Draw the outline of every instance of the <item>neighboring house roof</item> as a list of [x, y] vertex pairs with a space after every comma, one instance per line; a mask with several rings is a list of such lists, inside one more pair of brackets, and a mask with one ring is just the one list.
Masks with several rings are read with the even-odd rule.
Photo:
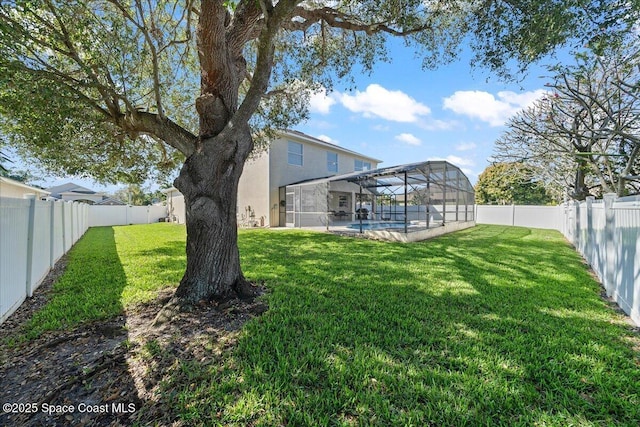
[[118, 199], [110, 197], [109, 197], [107, 198], [106, 198], [101, 201], [94, 203], [94, 205], [102, 205], [119, 206], [126, 205], [126, 203]]
[[101, 195], [103, 194], [70, 182], [65, 184], [60, 185], [51, 187], [47, 189], [51, 194], [51, 196], [60, 199], [64, 195], [79, 195], [77, 194], [86, 195]]
[[280, 131], [281, 137], [285, 138], [288, 137], [300, 139], [306, 142], [312, 143], [318, 145], [338, 151], [345, 152], [358, 157], [378, 163], [382, 163], [383, 161], [352, 150], [347, 149], [338, 145], [313, 137], [302, 132], [297, 131], [293, 130]]
[[36, 187], [30, 186], [21, 182], [8, 178], [4, 177], [0, 177], [0, 182], [6, 185], [13, 186], [18, 188], [36, 193], [41, 193], [49, 196], [50, 192], [49, 191]]

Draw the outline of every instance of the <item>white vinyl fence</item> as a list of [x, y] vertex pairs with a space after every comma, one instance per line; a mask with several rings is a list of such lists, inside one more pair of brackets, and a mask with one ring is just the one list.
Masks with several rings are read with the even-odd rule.
[[597, 201], [590, 197], [584, 202], [564, 205], [564, 221], [562, 232], [583, 256], [600, 279], [609, 297], [615, 300], [637, 325], [640, 325], [640, 196], [618, 198], [614, 195], [605, 195], [604, 200]]
[[168, 215], [166, 206], [125, 206], [91, 205], [89, 208], [89, 227], [100, 226], [125, 225], [138, 224], [146, 224], [159, 222], [161, 218], [166, 218]]
[[514, 205], [476, 205], [476, 223], [481, 224], [488, 224], [518, 226], [547, 229], [552, 229], [562, 231], [564, 209], [560, 206], [536, 206]]
[[80, 203], [41, 201], [34, 199], [0, 198], [0, 324], [27, 298], [31, 296], [58, 259], [69, 250], [88, 228], [88, 205]]
[[572, 202], [559, 206], [498, 206], [476, 205], [476, 224], [486, 224], [510, 225], [559, 230], [571, 242], [597, 275], [610, 297], [627, 313], [636, 324], [640, 326], [640, 196], [618, 198], [614, 195], [606, 195], [603, 200], [596, 201], [592, 197], [581, 203]]
[[31, 296], [58, 259], [70, 249], [89, 227], [154, 223], [167, 216], [167, 208], [163, 206], [98, 206], [81, 203], [42, 201], [32, 199], [0, 198], [0, 324], [18, 308], [26, 298]]

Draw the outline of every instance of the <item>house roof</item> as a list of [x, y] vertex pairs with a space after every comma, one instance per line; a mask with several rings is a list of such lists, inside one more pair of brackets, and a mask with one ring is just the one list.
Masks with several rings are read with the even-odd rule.
[[126, 203], [118, 199], [110, 197], [109, 197], [93, 204], [96, 205], [100, 205], [119, 206], [126, 205]]
[[299, 131], [291, 130], [285, 130], [280, 132], [282, 137], [296, 138], [300, 140], [322, 146], [326, 148], [351, 154], [351, 155], [377, 163], [382, 163], [383, 161], [355, 151], [347, 149], [338, 145], [328, 142], [319, 139], [311, 136]]
[[0, 182], [27, 190], [39, 193], [43, 193], [48, 195], [51, 193], [48, 191], [37, 187], [31, 186], [30, 186], [21, 182], [8, 178], [4, 177], [0, 177]]
[[47, 189], [51, 194], [52, 197], [60, 198], [62, 194], [68, 194], [96, 195], [100, 195], [102, 194], [82, 186], [81, 186], [71, 182], [60, 185], [51, 187]]

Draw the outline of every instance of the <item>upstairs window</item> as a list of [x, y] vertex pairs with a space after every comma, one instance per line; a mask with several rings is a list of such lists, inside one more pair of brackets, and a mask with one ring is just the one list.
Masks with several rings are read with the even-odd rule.
[[290, 141], [288, 143], [288, 164], [292, 165], [301, 166], [303, 165], [303, 148], [302, 144], [297, 143]]
[[333, 152], [327, 152], [327, 168], [328, 172], [338, 172], [338, 154]]
[[355, 160], [354, 170], [357, 171], [366, 171], [371, 170], [371, 164], [370, 162], [366, 162], [362, 160]]

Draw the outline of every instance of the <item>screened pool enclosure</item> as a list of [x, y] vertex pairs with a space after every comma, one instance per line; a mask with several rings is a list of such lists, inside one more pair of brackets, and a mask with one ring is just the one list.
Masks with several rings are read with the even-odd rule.
[[473, 188], [465, 174], [456, 166], [445, 161], [427, 161], [305, 181], [286, 186], [286, 226], [291, 227], [315, 227], [368, 234], [392, 240], [420, 240], [439, 234], [475, 225]]

